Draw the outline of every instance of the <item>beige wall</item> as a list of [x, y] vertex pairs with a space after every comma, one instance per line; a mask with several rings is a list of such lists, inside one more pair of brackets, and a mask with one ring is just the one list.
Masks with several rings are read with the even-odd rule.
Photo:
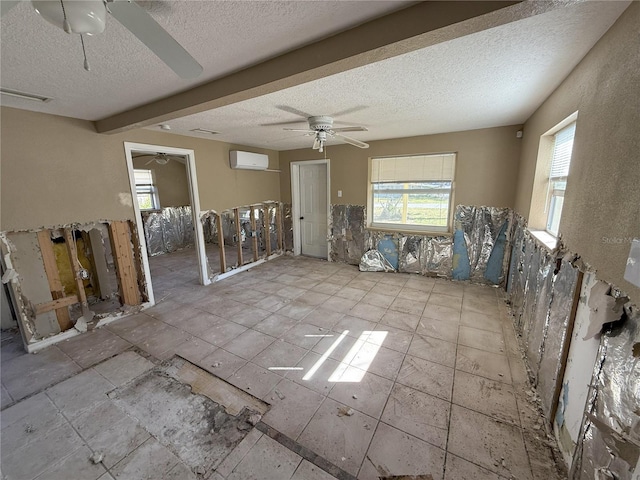
[[154, 161], [147, 165], [147, 163], [154, 157], [150, 156], [141, 157], [133, 159], [134, 168], [152, 170], [154, 174], [156, 186], [158, 190], [158, 194], [161, 207], [172, 207], [190, 205], [189, 189], [186, 168], [185, 164], [179, 161], [174, 160], [170, 160], [167, 164], [161, 165]]
[[536, 161], [540, 136], [577, 110], [578, 114], [575, 140], [560, 229], [560, 234], [566, 246], [598, 270], [598, 278], [613, 283], [630, 294], [636, 303], [640, 300], [640, 290], [622, 278], [630, 248], [629, 238], [640, 237], [640, 52], [638, 48], [640, 42], [640, 2], [633, 2], [617, 21], [558, 88], [541, 106], [525, 124], [522, 155], [517, 189], [516, 210], [523, 215], [530, 215], [533, 184], [541, 181], [542, 172], [536, 173]]
[[266, 200], [279, 200], [279, 175], [269, 172], [230, 170], [228, 162], [229, 149], [241, 149], [269, 154], [271, 168], [278, 169], [278, 152], [239, 146], [211, 140], [207, 140], [140, 129], [120, 134], [108, 135], [96, 134], [90, 122], [3, 107], [0, 111], [1, 119], [1, 230], [13, 231], [73, 223], [86, 223], [101, 219], [108, 220], [133, 219], [133, 213], [123, 142], [127, 141], [190, 149], [195, 151], [201, 209], [221, 210]]
[[[367, 205], [368, 162], [369, 157], [447, 152], [458, 152], [455, 179], [455, 204], [513, 207], [514, 201], [521, 140], [516, 138], [516, 133], [522, 126], [502, 127], [370, 142], [370, 149], [360, 149], [349, 145], [331, 146], [327, 147], [327, 156], [330, 160], [331, 178], [331, 204]], [[286, 202], [291, 202], [290, 169], [289, 162], [322, 158], [321, 154], [311, 149], [311, 139], [309, 148], [305, 149], [280, 152], [281, 180], [281, 199]], [[343, 190], [343, 198], [337, 198], [337, 190]]]

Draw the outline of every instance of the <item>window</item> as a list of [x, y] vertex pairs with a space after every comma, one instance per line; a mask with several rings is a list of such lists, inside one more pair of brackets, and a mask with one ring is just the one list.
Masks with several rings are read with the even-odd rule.
[[135, 169], [134, 174], [136, 189], [137, 199], [140, 210], [152, 210], [159, 209], [160, 205], [157, 188], [154, 181], [154, 173], [152, 170], [140, 169]]
[[574, 122], [555, 133], [554, 138], [552, 158], [549, 176], [547, 202], [548, 207], [547, 212], [547, 221], [546, 230], [552, 235], [557, 236], [561, 217], [567, 180], [571, 158], [576, 125]]
[[456, 155], [452, 153], [441, 154], [375, 158], [371, 158], [369, 208], [369, 223], [371, 227], [391, 229], [442, 232], [449, 231], [455, 160]]

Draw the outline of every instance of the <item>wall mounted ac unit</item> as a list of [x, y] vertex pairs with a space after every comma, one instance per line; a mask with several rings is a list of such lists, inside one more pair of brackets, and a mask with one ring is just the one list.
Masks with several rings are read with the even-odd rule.
[[233, 150], [231, 150], [229, 160], [231, 169], [265, 170], [269, 167], [269, 160], [268, 155], [249, 152]]

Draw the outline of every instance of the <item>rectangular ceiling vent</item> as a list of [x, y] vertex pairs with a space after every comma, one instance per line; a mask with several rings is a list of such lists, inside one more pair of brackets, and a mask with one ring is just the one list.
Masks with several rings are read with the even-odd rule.
[[0, 94], [4, 95], [27, 100], [36, 101], [44, 103], [48, 102], [52, 100], [52, 98], [47, 97], [40, 95], [23, 92], [18, 91], [4, 88], [0, 88]]
[[230, 167], [233, 169], [262, 170], [267, 170], [269, 163], [268, 155], [249, 152], [234, 150], [230, 150]]
[[208, 134], [215, 135], [220, 134], [220, 132], [205, 129], [201, 128], [197, 128], [190, 130], [191, 132], [198, 133]]

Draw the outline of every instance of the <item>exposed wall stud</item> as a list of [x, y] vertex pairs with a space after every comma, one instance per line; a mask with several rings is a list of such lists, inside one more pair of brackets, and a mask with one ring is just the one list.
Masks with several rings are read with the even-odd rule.
[[136, 271], [131, 244], [130, 230], [129, 223], [124, 221], [114, 221], [109, 224], [109, 230], [111, 239], [114, 258], [120, 286], [121, 300], [124, 304], [131, 305], [136, 305], [140, 304], [140, 295], [138, 287]]
[[241, 234], [241, 227], [239, 213], [239, 209], [235, 207], [234, 211], [234, 218], [236, 230], [237, 255], [238, 257], [237, 263], [240, 268], [243, 264], [242, 237]]
[[[65, 297], [57, 266], [51, 238], [50, 230], [43, 230], [37, 233], [38, 240], [46, 274], [48, 281], [52, 297], [54, 302]], [[72, 328], [73, 324], [69, 316], [68, 305], [61, 305], [55, 308], [57, 320], [61, 331], [65, 331]], [[42, 313], [36, 307], [36, 314]], [[77, 302], [77, 296], [76, 299], [73, 303]]]
[[80, 274], [81, 267], [78, 259], [76, 245], [73, 232], [71, 229], [65, 228], [63, 232], [72, 272], [74, 278], [76, 282], [77, 296], [80, 302], [84, 307], [88, 307], [86, 294], [83, 281]]
[[277, 231], [277, 247], [280, 252], [284, 251], [283, 244], [283, 236], [282, 213], [282, 207], [280, 203], [277, 203], [275, 209], [276, 207], [276, 214], [275, 219]]
[[270, 224], [269, 205], [265, 204], [263, 208], [263, 217], [265, 244], [267, 258], [271, 255], [271, 245], [270, 228]]
[[256, 223], [255, 213], [255, 207], [251, 205], [250, 210], [250, 222], [252, 235], [252, 239], [253, 259], [254, 262], [258, 260], [258, 243]]
[[224, 241], [224, 235], [222, 221], [222, 214], [216, 214], [216, 222], [218, 234], [218, 238], [220, 261], [220, 273], [226, 273], [226, 259]]

